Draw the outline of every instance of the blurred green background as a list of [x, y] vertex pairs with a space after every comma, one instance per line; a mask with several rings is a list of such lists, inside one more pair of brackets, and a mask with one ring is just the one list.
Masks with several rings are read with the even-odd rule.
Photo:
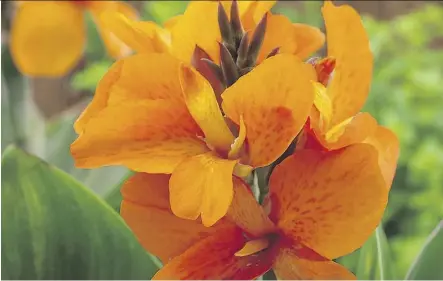
[[[401, 142], [401, 155], [388, 206], [383, 222], [395, 279], [403, 278], [429, 234], [443, 218], [443, 45], [443, 6], [441, 2], [414, 1], [414, 6], [405, 1], [356, 1], [351, 4], [361, 12], [371, 41], [371, 46], [375, 56], [375, 67], [371, 92], [364, 110], [373, 114], [379, 122], [395, 131]], [[1, 145], [2, 153], [7, 145], [13, 143], [42, 158], [70, 174], [110, 202], [119, 198], [114, 189], [129, 173], [125, 168], [111, 167], [93, 170], [82, 170], [74, 168], [68, 145], [75, 139], [72, 123], [93, 95], [95, 86], [112, 62], [106, 55], [103, 45], [90, 18], [88, 18], [88, 43], [84, 58], [70, 75], [59, 79], [25, 78], [18, 73], [11, 60], [8, 48], [8, 37], [9, 23], [13, 10], [11, 2], [2, 2], [2, 38]], [[324, 29], [320, 9], [322, 2], [311, 1], [279, 2], [272, 11], [289, 16], [293, 22], [308, 23]], [[183, 12], [187, 5], [187, 1], [130, 1], [140, 12], [143, 19], [162, 23], [170, 17]], [[344, 263], [351, 267], [355, 266], [350, 259], [343, 259]], [[352, 255], [357, 259], [358, 252]]]

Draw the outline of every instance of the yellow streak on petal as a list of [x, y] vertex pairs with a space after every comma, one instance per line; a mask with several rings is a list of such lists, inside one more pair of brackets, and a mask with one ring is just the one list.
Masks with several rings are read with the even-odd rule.
[[320, 130], [327, 130], [328, 127], [332, 118], [332, 102], [328, 95], [327, 94], [327, 90], [322, 84], [318, 82], [313, 83], [315, 95], [314, 96], [314, 104], [320, 114], [319, 126]]
[[195, 70], [182, 64], [180, 68], [179, 77], [182, 90], [185, 101], [191, 115], [205, 134], [205, 139], [209, 144], [217, 149], [226, 153], [230, 151], [234, 138], [222, 115], [214, 93], [209, 83]]
[[240, 257], [248, 256], [256, 253], [262, 250], [267, 248], [269, 245], [269, 240], [265, 238], [261, 238], [261, 239], [252, 240], [245, 243], [244, 247], [234, 254], [235, 256]]
[[237, 163], [235, 167], [234, 168], [233, 174], [237, 176], [242, 178], [246, 178], [252, 172], [253, 168], [251, 166], [238, 163]]
[[246, 127], [244, 123], [243, 115], [240, 115], [240, 125], [239, 136], [235, 139], [233, 144], [231, 145], [231, 149], [229, 153], [228, 154], [228, 158], [231, 159], [235, 159], [239, 158], [241, 150], [242, 147], [246, 138]]
[[339, 138], [343, 134], [345, 130], [347, 125], [353, 120], [354, 116], [353, 116], [336, 125], [326, 132], [328, 133], [325, 134], [325, 138], [327, 142], [336, 142]]

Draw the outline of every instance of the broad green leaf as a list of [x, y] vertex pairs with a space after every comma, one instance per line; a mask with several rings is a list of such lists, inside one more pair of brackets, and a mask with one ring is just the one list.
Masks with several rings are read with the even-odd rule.
[[114, 209], [118, 212], [120, 212], [120, 207], [122, 199], [123, 199], [120, 190], [125, 181], [129, 178], [135, 173], [131, 172], [128, 172], [126, 177], [123, 177], [121, 181], [117, 184], [115, 184], [111, 190], [104, 196], [105, 201]]
[[443, 251], [443, 220], [439, 224], [430, 235], [418, 256], [416, 258], [409, 270], [405, 279], [408, 280], [439, 280], [443, 279], [443, 268], [441, 259]]
[[359, 249], [345, 256], [341, 257], [335, 261], [337, 262], [344, 266], [349, 270], [354, 273], [355, 273], [359, 261], [360, 253], [361, 250]]
[[355, 273], [358, 279], [367, 280], [390, 280], [395, 279], [394, 265], [391, 260], [389, 251], [389, 247], [385, 233], [381, 225], [380, 225], [360, 250], [358, 264]]
[[1, 79], [1, 137], [1, 151], [3, 152], [7, 146], [7, 145], [18, 142], [18, 135], [16, 131], [16, 128], [14, 124], [14, 119], [11, 103], [9, 91], [5, 79], [2, 74]]
[[1, 140], [1, 147], [2, 153], [9, 144], [15, 144], [19, 146], [23, 146], [26, 145], [26, 132], [24, 125], [27, 120], [23, 120], [25, 99], [30, 97], [25, 95], [24, 79], [15, 67], [9, 52], [8, 44], [6, 44], [2, 47], [1, 54], [2, 61], [1, 68], [1, 133], [2, 131]]
[[62, 171], [14, 147], [10, 147], [5, 151], [2, 164], [2, 279], [9, 279], [150, 279], [158, 268], [150, 256], [141, 246], [119, 215], [93, 193]]

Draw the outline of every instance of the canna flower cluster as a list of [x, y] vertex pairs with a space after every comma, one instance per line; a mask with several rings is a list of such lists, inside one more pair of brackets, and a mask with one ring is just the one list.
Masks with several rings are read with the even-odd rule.
[[[360, 112], [368, 94], [372, 69], [372, 57], [367, 36], [358, 14], [349, 6], [336, 6], [329, 1], [325, 1], [322, 11], [325, 22], [328, 53], [326, 58], [307, 58], [324, 44], [326, 38], [321, 31], [311, 26], [291, 23], [286, 17], [269, 12], [275, 1], [191, 1], [185, 13], [170, 20], [162, 28], [151, 22], [135, 21], [119, 13], [105, 11], [100, 18], [117, 37], [137, 53], [117, 61], [98, 84], [95, 97], [73, 126], [79, 136], [70, 149], [78, 167], [93, 168], [108, 165], [125, 165], [137, 173], [123, 185], [122, 216], [147, 250], [160, 258], [165, 265], [153, 279], [254, 279], [272, 269], [279, 279], [356, 279], [353, 274], [332, 260], [358, 249], [379, 224], [385, 208], [399, 153], [397, 138], [389, 129], [379, 126], [369, 114]], [[261, 205], [254, 197], [249, 179], [260, 167], [271, 167], [266, 188], [259, 187], [265, 198]]]
[[90, 12], [101, 36], [108, 53], [115, 58], [121, 57], [129, 54], [130, 49], [110, 31], [103, 21], [101, 14], [106, 11], [113, 11], [134, 20], [138, 17], [136, 11], [128, 4], [118, 1], [15, 1], [17, 5], [17, 10], [12, 24], [10, 46], [12, 57], [18, 69], [24, 74], [31, 76], [55, 77], [64, 75], [73, 68], [80, 59], [83, 53], [86, 40], [86, 28], [84, 17], [86, 11]]

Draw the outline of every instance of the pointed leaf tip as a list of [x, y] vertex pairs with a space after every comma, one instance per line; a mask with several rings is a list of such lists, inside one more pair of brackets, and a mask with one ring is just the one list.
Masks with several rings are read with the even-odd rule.
[[268, 13], [266, 13], [262, 18], [256, 28], [249, 46], [248, 53], [248, 66], [254, 66], [256, 62], [260, 49], [263, 43], [266, 31], [267, 23], [267, 19]]
[[221, 67], [223, 72], [224, 77], [228, 87], [235, 83], [235, 82], [239, 77], [239, 73], [236, 65], [232, 56], [229, 51], [224, 44], [223, 44], [219, 42], [220, 54]]
[[220, 1], [218, 7], [218, 22], [220, 31], [223, 41], [230, 45], [235, 45], [234, 38], [230, 23], [228, 17], [224, 8]]

